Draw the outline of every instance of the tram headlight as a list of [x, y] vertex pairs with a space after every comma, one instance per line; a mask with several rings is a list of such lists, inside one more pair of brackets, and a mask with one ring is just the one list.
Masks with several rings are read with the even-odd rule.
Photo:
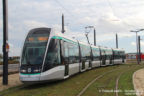
[[40, 72], [40, 69], [35, 69], [34, 72]]
[[26, 70], [22, 69], [21, 71], [22, 73], [26, 73]]

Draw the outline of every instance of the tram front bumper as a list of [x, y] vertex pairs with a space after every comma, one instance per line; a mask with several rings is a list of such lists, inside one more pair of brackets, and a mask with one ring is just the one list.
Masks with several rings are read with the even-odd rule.
[[40, 76], [42, 75], [38, 74], [21, 74], [20, 72], [20, 81], [25, 82], [30, 82], [35, 81], [33, 82], [38, 81], [40, 80]]

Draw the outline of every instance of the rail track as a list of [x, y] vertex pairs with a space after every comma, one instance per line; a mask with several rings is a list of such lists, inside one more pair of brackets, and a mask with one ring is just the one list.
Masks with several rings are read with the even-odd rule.
[[98, 76], [84, 87], [77, 96], [82, 96], [87, 89], [95, 82], [99, 79], [106, 75], [107, 74], [117, 70], [119, 69], [114, 69], [112, 70], [111, 70], [102, 74]]
[[[114, 69], [110, 71], [108, 71], [98, 76], [89, 83], [81, 90], [77, 96], [81, 96], [84, 95], [84, 94], [91, 85], [97, 81], [102, 78], [106, 75], [111, 73], [115, 71], [117, 71], [121, 68], [117, 68], [119, 69]], [[126, 71], [121, 72], [117, 75], [115, 76], [117, 76], [115, 82], [116, 82], [115, 85], [115, 89], [114, 87], [115, 91], [114, 89], [115, 95], [115, 96], [119, 96], [118, 93], [118, 88], [119, 80], [122, 75], [123, 74], [128, 71], [130, 70], [126, 70]], [[111, 78], [108, 78], [106, 84], [105, 82], [105, 86], [102, 88], [107, 88], [107, 87], [110, 82]], [[104, 92], [101, 92], [101, 96], [103, 96]]]
[[118, 87], [120, 78], [122, 75], [123, 74], [128, 71], [129, 71], [128, 69], [127, 71], [121, 72], [118, 76], [116, 80], [115, 88], [116, 92], [115, 90], [115, 96], [119, 96], [118, 93]]

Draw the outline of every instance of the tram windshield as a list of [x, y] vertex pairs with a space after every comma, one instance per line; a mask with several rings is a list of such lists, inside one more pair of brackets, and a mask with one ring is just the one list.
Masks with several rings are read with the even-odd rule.
[[22, 59], [21, 64], [26, 64], [30, 65], [33, 64], [31, 65], [36, 64], [40, 64], [42, 65], [45, 52], [48, 39], [48, 35], [44, 34], [34, 34], [32, 35], [31, 35], [27, 37], [25, 42], [23, 51], [22, 55]]
[[48, 49], [48, 51], [46, 57], [44, 71], [48, 70], [49, 69], [58, 65], [60, 65], [60, 47], [59, 40], [53, 39], [51, 39], [50, 42]]

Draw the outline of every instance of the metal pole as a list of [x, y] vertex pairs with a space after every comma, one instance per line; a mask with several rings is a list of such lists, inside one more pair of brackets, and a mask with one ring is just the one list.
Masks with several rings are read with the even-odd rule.
[[62, 33], [64, 33], [64, 17], [62, 13]]
[[90, 44], [88, 36], [88, 34], [86, 34], [86, 39], [87, 37], [88, 44]]
[[118, 48], [118, 36], [116, 32], [116, 48]]
[[7, 3], [8, 5], [7, 0], [3, 0], [3, 85], [7, 85], [8, 83], [8, 51], [6, 50], [6, 46], [8, 42], [8, 8]]
[[139, 62], [141, 62], [141, 46], [140, 42], [141, 42], [140, 36], [138, 36], [138, 39], [139, 43], [138, 41], [139, 47], [138, 45], [139, 49]]
[[139, 65], [139, 59], [138, 56], [139, 58], [138, 53], [138, 40], [137, 31], [136, 34], [136, 43], [137, 55], [137, 62]]
[[96, 47], [96, 31], [94, 27], [94, 44]]

